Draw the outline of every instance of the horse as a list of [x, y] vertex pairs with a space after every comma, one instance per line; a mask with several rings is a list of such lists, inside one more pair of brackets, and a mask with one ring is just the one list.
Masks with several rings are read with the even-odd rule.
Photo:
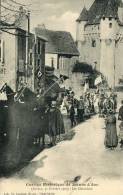
[[[16, 93], [6, 84], [1, 88], [0, 92], [2, 93], [2, 92], [6, 93], [7, 99], [7, 101], [2, 102], [0, 105], [0, 137], [2, 147], [1, 154], [3, 163], [5, 167], [11, 167], [16, 166], [24, 160], [28, 155], [29, 154], [26, 154], [31, 152], [33, 147], [34, 147], [34, 139], [37, 138], [43, 138], [43, 144], [44, 146], [44, 142], [45, 132], [43, 128], [44, 126], [43, 121], [43, 117], [44, 111], [41, 111], [46, 108], [42, 108], [42, 104], [41, 106], [40, 101], [37, 101], [36, 96], [31, 90], [26, 87], [22, 89], [18, 92]], [[23, 99], [23, 102], [18, 100]]]

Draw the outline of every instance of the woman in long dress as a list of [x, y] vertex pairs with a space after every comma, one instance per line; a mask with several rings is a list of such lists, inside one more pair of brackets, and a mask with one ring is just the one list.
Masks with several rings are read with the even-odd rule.
[[123, 122], [122, 120], [119, 126], [120, 130], [119, 134], [119, 138], [120, 142], [119, 141], [120, 145], [120, 149], [121, 147], [123, 150]]
[[113, 149], [117, 147], [118, 143], [118, 139], [116, 125], [116, 119], [115, 115], [114, 115], [112, 110], [110, 110], [107, 115], [105, 121], [106, 128], [105, 137], [105, 141], [104, 143], [106, 148], [108, 148]]
[[119, 138], [120, 142], [119, 141], [120, 145], [120, 146], [123, 150], [123, 99], [121, 102], [121, 106], [119, 110], [118, 119], [119, 120], [121, 120], [121, 122], [119, 126], [120, 130], [119, 134]]

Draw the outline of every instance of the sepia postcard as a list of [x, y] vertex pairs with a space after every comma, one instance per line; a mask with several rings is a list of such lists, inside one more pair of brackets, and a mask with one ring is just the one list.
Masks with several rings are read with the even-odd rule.
[[123, 107], [123, 0], [44, 0], [0, 0], [0, 195], [123, 195]]

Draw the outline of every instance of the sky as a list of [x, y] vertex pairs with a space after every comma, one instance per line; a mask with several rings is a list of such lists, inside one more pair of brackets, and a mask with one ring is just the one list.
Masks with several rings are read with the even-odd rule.
[[32, 10], [31, 13], [31, 27], [32, 29], [39, 24], [45, 24], [45, 26], [47, 29], [56, 30], [63, 30], [71, 32], [72, 35], [75, 40], [76, 34], [76, 20], [78, 17], [84, 5], [88, 8], [89, 8], [93, 1], [94, 0], [23, 0], [17, 0], [26, 4], [27, 1], [27, 4], [31, 3], [32, 5], [28, 7]]

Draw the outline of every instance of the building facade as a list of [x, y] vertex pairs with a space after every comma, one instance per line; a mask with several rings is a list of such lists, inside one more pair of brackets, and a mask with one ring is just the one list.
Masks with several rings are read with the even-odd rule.
[[123, 4], [121, 0], [95, 0], [89, 10], [88, 10], [84, 7], [79, 17], [76, 21], [77, 21], [77, 29], [76, 40], [78, 49], [80, 53], [80, 61], [83, 62], [90, 64], [99, 71], [101, 72], [107, 81], [110, 87], [114, 87], [120, 85], [123, 77], [123, 57], [122, 53], [123, 49]]
[[[60, 75], [64, 75], [70, 78], [71, 78], [72, 71], [71, 71], [74, 64], [78, 58], [79, 54], [75, 43], [70, 33], [69, 32], [61, 31], [54, 31], [46, 29], [43, 29], [39, 27], [38, 26], [35, 30], [37, 36], [42, 36], [46, 38], [48, 40], [46, 44], [45, 65], [53, 67], [55, 68], [55, 74], [59, 77]], [[70, 84], [68, 79], [66, 82], [66, 85], [70, 86]]]
[[43, 81], [42, 80], [45, 73], [44, 71], [45, 65], [45, 41], [42, 37], [37, 37], [33, 34], [29, 33], [27, 37], [27, 31], [23, 30], [19, 28], [11, 27], [10, 27], [6, 30], [1, 31], [0, 38], [0, 80], [1, 84], [4, 82], [8, 84], [14, 91], [17, 91], [21, 86], [26, 84], [28, 88], [29, 88], [33, 91], [36, 91], [40, 86]]

